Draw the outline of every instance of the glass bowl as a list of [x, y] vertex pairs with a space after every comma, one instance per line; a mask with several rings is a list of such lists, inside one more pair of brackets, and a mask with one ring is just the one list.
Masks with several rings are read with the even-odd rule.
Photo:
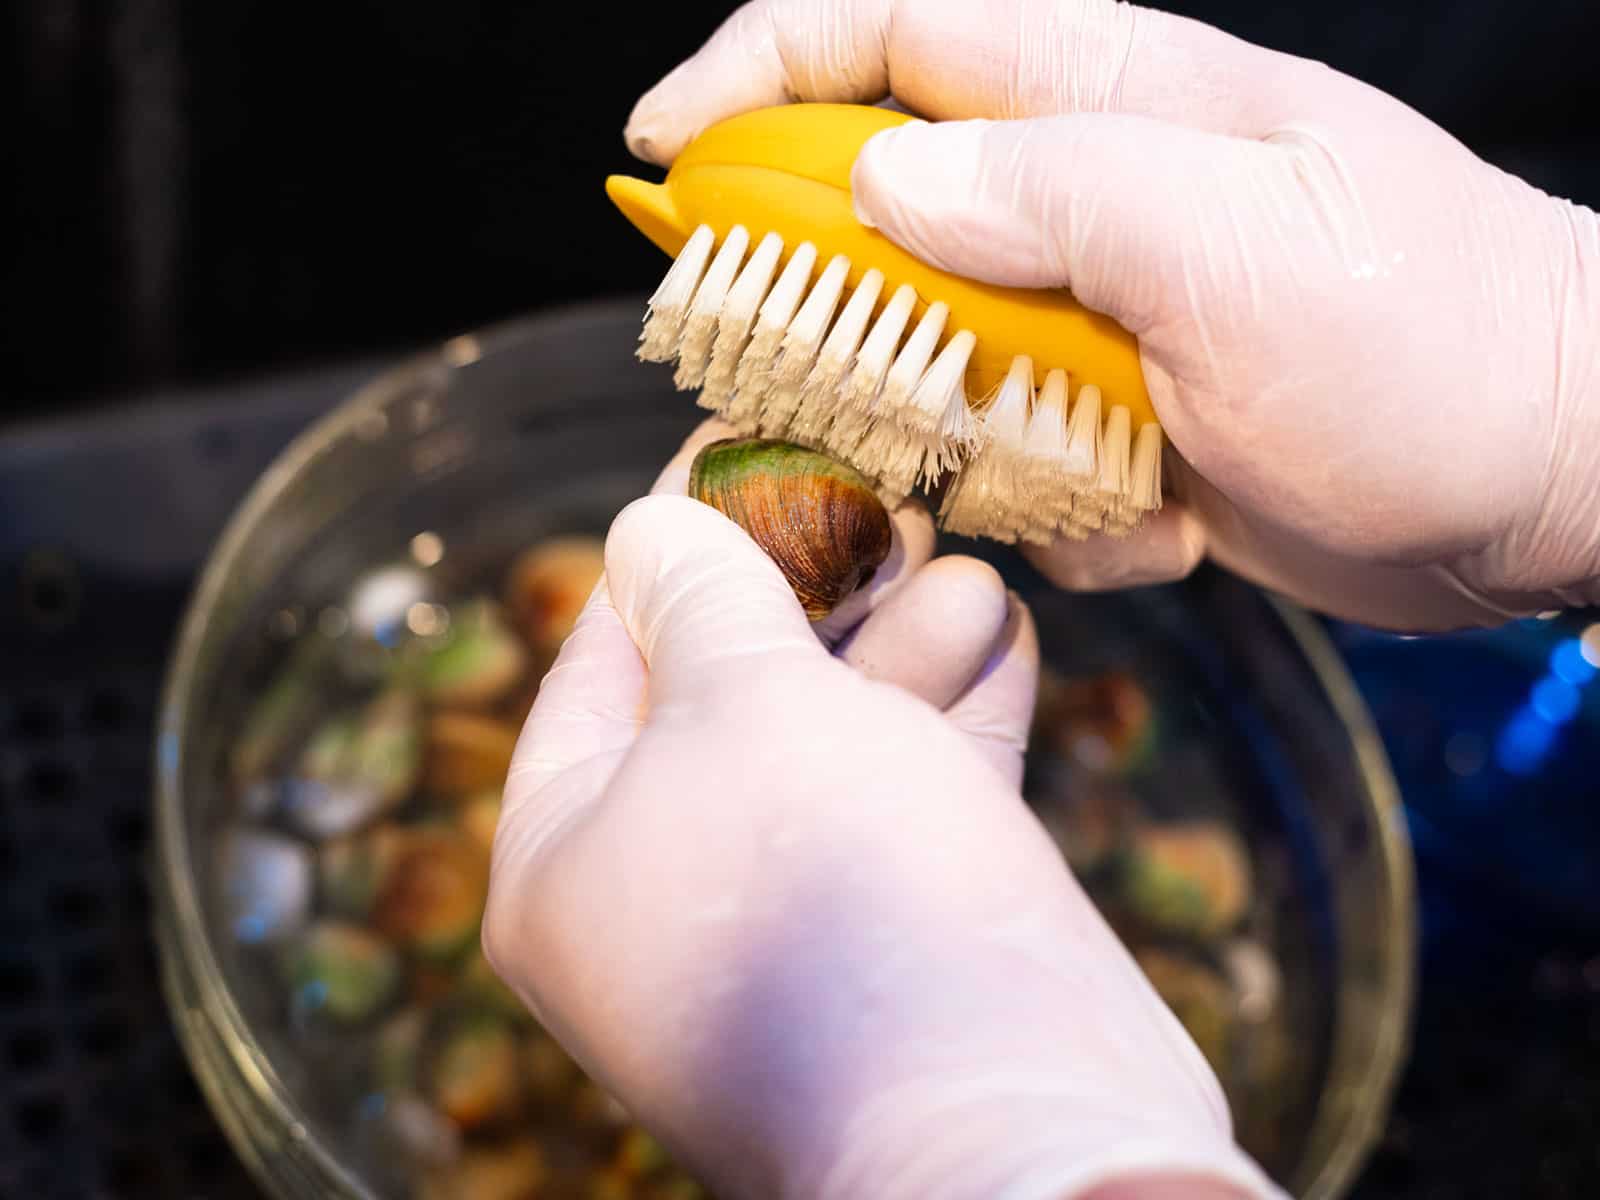
[[[172, 659], [156, 737], [158, 930], [166, 992], [182, 1042], [209, 1101], [241, 1156], [273, 1195], [375, 1197], [409, 1190], [375, 1129], [390, 1129], [399, 1104], [361, 1080], [374, 1037], [362, 1029], [329, 1036], [297, 1018], [296, 996], [328, 1003], [324, 980], [307, 993], [282, 982], [278, 934], [231, 901], [252, 876], [230, 855], [242, 825], [269, 823], [281, 792], [241, 782], [231, 766], [246, 725], [294, 646], [322, 638], [354, 664], [392, 652], [393, 629], [364, 614], [384, 586], [446, 619], [462, 596], [498, 593], [507, 561], [545, 537], [602, 534], [612, 515], [647, 485], [697, 420], [695, 406], [631, 356], [642, 306], [631, 300], [545, 314], [453, 340], [381, 377], [299, 437], [257, 483], [216, 546], [189, 606]], [[1081, 876], [1220, 1068], [1244, 1141], [1296, 1195], [1329, 1200], [1347, 1192], [1383, 1123], [1409, 1037], [1415, 933], [1410, 859], [1388, 762], [1355, 689], [1317, 622], [1222, 573], [1204, 571], [1183, 584], [1094, 598], [1054, 592], [1006, 549], [951, 541], [949, 547], [989, 557], [1035, 607], [1048, 670], [1024, 789]], [[1248, 872], [1224, 936], [1212, 930], [1200, 951], [1159, 865], [1171, 861], [1173, 829], [1241, 844]], [[1229, 1024], [1208, 1043], [1204, 997], [1225, 983]], [[545, 1129], [542, 1153], [561, 1159], [563, 1132]]]

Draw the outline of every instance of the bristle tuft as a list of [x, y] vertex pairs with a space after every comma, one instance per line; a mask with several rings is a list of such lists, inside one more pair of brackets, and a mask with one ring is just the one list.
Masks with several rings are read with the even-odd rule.
[[838, 306], [850, 267], [849, 258], [837, 254], [830, 262], [791, 322], [785, 335], [774, 372], [757, 417], [758, 432], [767, 437], [785, 436], [799, 406], [802, 387], [823, 343]]
[[785, 334], [808, 289], [818, 253], [813, 243], [806, 242], [797, 247], [759, 309], [752, 334], [737, 367], [732, 397], [724, 401], [723, 415], [739, 428], [750, 428], [772, 379]]
[[704, 378], [701, 405], [714, 411], [722, 411], [731, 397], [739, 364], [760, 306], [768, 293], [783, 247], [782, 239], [770, 231], [763, 239], [729, 289], [721, 309], [716, 332]]
[[855, 288], [823, 344], [815, 362], [802, 385], [799, 406], [791, 425], [791, 434], [797, 440], [813, 445], [821, 444], [842, 404], [845, 379], [866, 332], [884, 283], [884, 276], [876, 269], [869, 269]]
[[716, 236], [708, 225], [700, 225], [683, 247], [649, 301], [637, 352], [641, 360], [651, 362], [670, 362], [676, 356], [685, 316], [710, 257]]
[[736, 225], [728, 234], [696, 290], [685, 320], [680, 343], [674, 383], [679, 390], [689, 390], [699, 387], [704, 379], [724, 302], [748, 248], [749, 236], [744, 227]]

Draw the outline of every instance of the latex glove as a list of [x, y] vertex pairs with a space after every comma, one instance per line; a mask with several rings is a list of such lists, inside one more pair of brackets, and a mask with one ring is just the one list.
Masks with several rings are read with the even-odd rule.
[[[835, 657], [819, 641], [775, 566], [738, 527], [704, 504], [660, 495], [624, 509], [607, 536], [605, 576], [543, 685], [516, 752], [495, 845], [483, 944], [492, 964], [582, 1065], [722, 1197], [1065, 1200], [1082, 1196], [1258, 1197], [1277, 1194], [1232, 1142], [1225, 1102], [1205, 1062], [1076, 883], [1017, 792], [1038, 672], [1032, 620], [983, 563], [952, 557], [904, 574]], [[662, 489], [682, 488], [687, 455], [663, 476]]]
[[1134, 540], [1058, 544], [1035, 559], [1059, 583], [1083, 589], [1180, 577], [1208, 553], [1238, 572], [1331, 613], [1399, 627], [1442, 628], [1600, 599], [1600, 218], [1490, 167], [1439, 128], [1392, 98], [1319, 64], [1261, 49], [1194, 21], [1106, 0], [760, 0], [737, 11], [705, 47], [638, 102], [626, 132], [635, 153], [666, 164], [699, 129], [741, 110], [793, 100], [874, 101], [891, 93], [903, 107], [939, 122], [880, 133], [857, 160], [852, 188], [859, 217], [926, 261], [987, 282], [1067, 289], [1138, 335], [1151, 398], [1177, 452], [1166, 509]]

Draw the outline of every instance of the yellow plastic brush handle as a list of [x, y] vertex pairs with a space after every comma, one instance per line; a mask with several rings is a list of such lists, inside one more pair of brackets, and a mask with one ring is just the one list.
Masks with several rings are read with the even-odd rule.
[[1142, 375], [1136, 338], [1110, 318], [1084, 309], [1066, 291], [1009, 288], [981, 283], [927, 265], [855, 219], [850, 196], [850, 170], [862, 146], [873, 134], [911, 119], [903, 114], [870, 106], [807, 103], [767, 108], [735, 116], [706, 130], [680, 154], [661, 185], [619, 175], [607, 178], [607, 194], [628, 219], [665, 252], [675, 257], [698, 225], [709, 225], [720, 243], [734, 225], [745, 225], [753, 244], [770, 230], [783, 240], [786, 255], [808, 240], [817, 247], [819, 268], [837, 253], [850, 259], [850, 288], [872, 267], [884, 273], [886, 295], [902, 284], [911, 284], [922, 306], [938, 300], [949, 306], [948, 331], [971, 329], [978, 341], [966, 375], [969, 396], [982, 397], [1003, 380], [1015, 355], [1029, 355], [1038, 372], [1064, 367], [1075, 386], [1089, 382], [1101, 388], [1104, 406], [1126, 405], [1135, 428], [1156, 420]]

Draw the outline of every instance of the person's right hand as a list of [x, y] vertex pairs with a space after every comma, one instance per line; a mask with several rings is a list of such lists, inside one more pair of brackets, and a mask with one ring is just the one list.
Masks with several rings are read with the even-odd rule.
[[1109, 314], [1138, 336], [1152, 400], [1181, 461], [1171, 464], [1167, 508], [1132, 539], [1061, 543], [1037, 553], [1036, 562], [1061, 585], [1091, 589], [1181, 576], [1205, 556], [1334, 615], [1414, 630], [1475, 624], [1600, 597], [1600, 215], [1547, 196], [1484, 163], [1442, 130], [1391, 97], [1316, 63], [1265, 50], [1193, 21], [1105, 0], [758, 0], [738, 10], [701, 51], [639, 101], [626, 132], [634, 153], [665, 165], [701, 129], [738, 111], [795, 100], [876, 101], [888, 96], [937, 124], [915, 123], [877, 135], [859, 157], [852, 182], [858, 215], [920, 258], [963, 275], [1010, 286], [1067, 287], [1088, 307]]

